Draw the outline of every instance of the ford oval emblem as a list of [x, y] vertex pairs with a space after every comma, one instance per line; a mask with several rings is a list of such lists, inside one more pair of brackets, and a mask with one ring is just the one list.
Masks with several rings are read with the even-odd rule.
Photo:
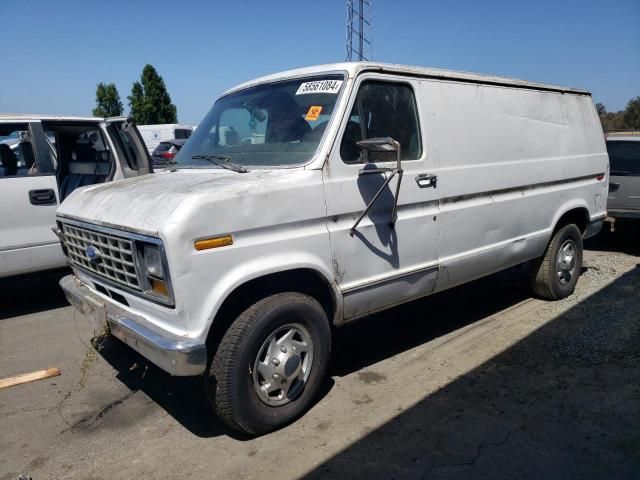
[[85, 255], [88, 260], [93, 263], [97, 263], [100, 259], [100, 251], [93, 245], [88, 245], [85, 250]]

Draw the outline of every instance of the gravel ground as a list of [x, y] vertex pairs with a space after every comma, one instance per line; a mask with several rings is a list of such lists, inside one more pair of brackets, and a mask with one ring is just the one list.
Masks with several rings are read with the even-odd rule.
[[519, 267], [435, 296], [387, 311], [337, 331], [330, 380], [319, 403], [294, 425], [254, 440], [236, 435], [209, 414], [198, 379], [172, 378], [117, 341], [107, 340], [98, 354], [89, 344], [92, 332], [82, 316], [73, 312], [55, 286], [60, 273], [0, 282], [0, 378], [56, 365], [63, 371], [61, 377], [0, 390], [0, 480], [11, 480], [26, 472], [34, 479], [193, 478], [355, 478], [372, 479], [465, 478], [640, 478], [640, 230], [622, 228], [614, 235], [602, 235], [586, 244], [585, 270], [573, 297], [556, 303], [529, 298], [526, 268]]

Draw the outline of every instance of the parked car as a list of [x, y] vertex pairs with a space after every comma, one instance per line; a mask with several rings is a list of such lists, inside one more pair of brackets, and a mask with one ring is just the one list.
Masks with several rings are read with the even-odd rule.
[[150, 155], [160, 143], [160, 142], [175, 139], [188, 139], [194, 131], [194, 127], [190, 125], [176, 124], [156, 124], [152, 125], [137, 125]]
[[608, 198], [608, 215], [618, 220], [640, 220], [640, 132], [630, 132], [622, 133], [607, 135], [606, 144], [610, 162], [610, 178]]
[[153, 152], [151, 156], [154, 167], [158, 166], [159, 167], [165, 166], [173, 160], [180, 149], [186, 141], [186, 139], [171, 139], [171, 140], [160, 142]]
[[262, 434], [291, 422], [309, 408], [323, 384], [331, 352], [331, 329], [381, 310], [444, 290], [531, 260], [533, 290], [538, 297], [555, 300], [572, 294], [581, 271], [583, 239], [599, 231], [606, 215], [608, 160], [602, 130], [589, 92], [499, 77], [369, 62], [310, 67], [264, 77], [235, 87], [221, 96], [176, 157], [175, 169], [75, 194], [58, 209], [58, 224], [73, 273], [60, 281], [68, 299], [97, 326], [105, 328], [171, 375], [203, 375], [206, 391], [218, 415], [232, 427], [253, 434]]
[[4, 277], [65, 266], [67, 264], [58, 239], [52, 230], [55, 223], [55, 212], [58, 204], [80, 187], [138, 175], [150, 171], [150, 159], [134, 124], [124, 118], [67, 117], [36, 115], [0, 115], [0, 277]]

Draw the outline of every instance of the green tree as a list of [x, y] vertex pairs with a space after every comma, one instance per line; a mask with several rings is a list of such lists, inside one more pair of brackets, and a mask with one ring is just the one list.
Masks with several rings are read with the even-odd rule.
[[596, 103], [596, 109], [598, 114], [604, 131], [618, 130], [628, 128], [623, 117], [624, 113], [623, 111], [615, 112], [607, 112], [605, 105], [601, 103]]
[[640, 95], [628, 102], [623, 114], [624, 128], [631, 129], [640, 129]]
[[147, 119], [144, 116], [144, 95], [143, 88], [140, 82], [136, 81], [133, 85], [131, 95], [128, 97], [130, 109], [130, 115], [134, 120], [137, 124], [143, 124], [143, 121]]
[[106, 84], [101, 82], [97, 84], [96, 93], [96, 106], [93, 110], [93, 116], [102, 117], [121, 116], [123, 112], [123, 106], [121, 102], [119, 94], [114, 83]]
[[176, 107], [172, 102], [163, 79], [152, 65], [147, 64], [144, 68], [139, 82], [134, 82], [131, 95], [128, 97], [131, 110], [131, 117], [139, 124], [154, 124], [177, 123], [177, 111]]

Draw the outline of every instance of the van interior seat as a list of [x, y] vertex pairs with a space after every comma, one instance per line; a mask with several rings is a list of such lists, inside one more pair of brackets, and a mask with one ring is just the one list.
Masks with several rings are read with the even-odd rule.
[[28, 175], [35, 162], [35, 157], [32, 146], [31, 142], [27, 141], [23, 141], [15, 148], [20, 151], [22, 157], [25, 163], [25, 165], [17, 169], [17, 175], [24, 176]]
[[72, 159], [68, 164], [68, 173], [63, 180], [60, 189], [60, 194], [62, 201], [76, 189], [81, 187], [104, 182], [109, 174], [111, 166], [109, 160], [108, 152], [97, 152], [90, 143], [77, 142], [76, 147], [72, 155]]

